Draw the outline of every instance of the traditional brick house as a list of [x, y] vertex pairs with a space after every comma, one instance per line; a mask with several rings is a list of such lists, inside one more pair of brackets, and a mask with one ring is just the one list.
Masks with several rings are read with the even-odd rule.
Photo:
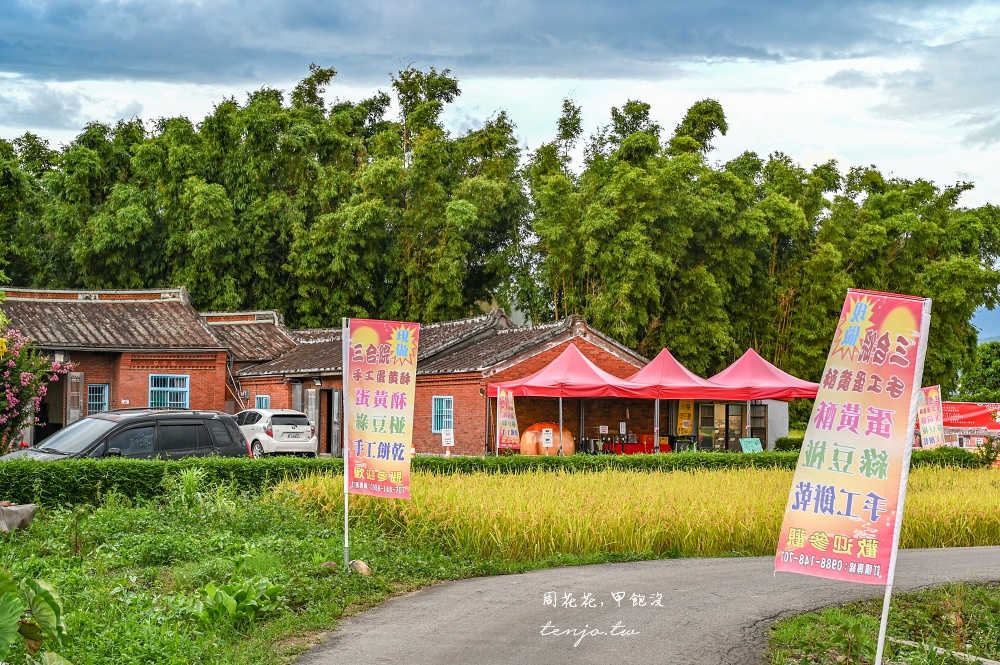
[[54, 359], [72, 363], [73, 369], [66, 380], [51, 384], [38, 417], [47, 425], [25, 433], [36, 442], [58, 429], [88, 414], [123, 407], [187, 408], [225, 410], [226, 403], [227, 350], [191, 304], [184, 288], [140, 291], [95, 291], [6, 288], [0, 311], [39, 348], [51, 354]]
[[[221, 313], [219, 312], [203, 313], [202, 317], [214, 333], [229, 349], [232, 373], [228, 374], [226, 412], [233, 413], [252, 407], [265, 409], [270, 408], [292, 408], [287, 401], [271, 404], [271, 394], [275, 393], [280, 396], [282, 391], [273, 389], [274, 385], [285, 384], [281, 377], [263, 377], [258, 381], [251, 380], [238, 383], [234, 374], [246, 368], [273, 360], [296, 347], [299, 341], [285, 325], [281, 314], [276, 310]], [[295, 407], [301, 410], [301, 393]]]
[[[320, 433], [320, 452], [340, 454], [342, 342], [340, 329], [289, 330], [275, 311], [197, 313], [183, 288], [140, 291], [101, 291], [8, 289], [0, 308], [15, 326], [56, 359], [72, 362], [75, 370], [66, 381], [53, 384], [43, 403], [42, 419], [48, 424], [33, 440], [90, 413], [121, 407], [195, 408], [234, 412], [247, 408], [292, 408], [307, 412]], [[526, 376], [544, 367], [571, 342], [600, 367], [617, 376], [632, 375], [646, 360], [591, 328], [579, 317], [533, 327], [513, 327], [504, 313], [496, 310], [482, 316], [422, 326], [416, 386], [414, 442], [419, 453], [442, 453], [440, 431], [451, 426], [455, 433], [455, 454], [482, 454], [491, 447], [495, 421], [495, 401], [486, 398], [487, 384]], [[564, 400], [564, 423], [578, 438], [584, 412], [588, 423], [652, 418], [652, 404], [642, 400]], [[522, 429], [533, 423], [557, 419], [556, 399], [526, 398], [517, 400], [518, 421]]]
[[[493, 402], [485, 397], [487, 384], [526, 376], [544, 367], [572, 342], [597, 365], [618, 376], [629, 376], [646, 363], [645, 359], [623, 346], [592, 329], [579, 317], [533, 327], [512, 327], [504, 312], [496, 310], [486, 315], [462, 320], [424, 325], [421, 329], [416, 388], [414, 443], [418, 453], [441, 453], [440, 430], [451, 426], [455, 434], [455, 454], [481, 455], [489, 448], [495, 417]], [[240, 370], [235, 377], [242, 390], [256, 395], [268, 391], [271, 406], [296, 408], [296, 394], [313, 421], [318, 423], [321, 452], [340, 454], [340, 392], [342, 388], [342, 338], [340, 329], [291, 331], [301, 344], [276, 359]], [[577, 431], [572, 425], [585, 409], [590, 413], [620, 420], [645, 416], [652, 420], [652, 405], [646, 400], [590, 399], [585, 407], [579, 399], [563, 405], [566, 428]], [[518, 402], [518, 421], [522, 428], [534, 423], [557, 418], [557, 403], [555, 399], [527, 398]]]

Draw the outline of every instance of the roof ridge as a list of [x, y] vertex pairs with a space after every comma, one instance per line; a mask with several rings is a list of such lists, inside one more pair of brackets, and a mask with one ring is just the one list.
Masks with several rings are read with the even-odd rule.
[[[93, 289], [49, 289], [25, 287], [0, 287], [0, 291], [7, 300], [38, 302], [76, 302], [81, 303], [106, 302], [128, 302], [132, 303], [159, 302], [166, 300], [178, 300], [190, 306], [190, 298], [185, 286], [159, 289], [107, 290]], [[103, 296], [121, 296], [119, 297], [101, 297]], [[156, 296], [160, 298], [141, 296]]]

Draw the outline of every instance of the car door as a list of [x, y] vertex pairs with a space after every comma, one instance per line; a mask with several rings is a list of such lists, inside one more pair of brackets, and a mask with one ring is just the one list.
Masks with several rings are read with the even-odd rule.
[[157, 455], [167, 459], [177, 459], [193, 456], [203, 456], [211, 454], [213, 450], [212, 440], [204, 421], [197, 419], [172, 419], [159, 421], [157, 428], [157, 434], [155, 450]]
[[156, 426], [154, 422], [145, 422], [133, 423], [114, 432], [107, 439], [106, 451], [117, 449], [122, 457], [138, 459], [147, 459], [153, 457], [155, 453]]
[[233, 435], [221, 419], [211, 419], [205, 421], [211, 435], [214, 446], [214, 453], [223, 456], [247, 456], [248, 452], [238, 428], [234, 428], [239, 436], [234, 439]]

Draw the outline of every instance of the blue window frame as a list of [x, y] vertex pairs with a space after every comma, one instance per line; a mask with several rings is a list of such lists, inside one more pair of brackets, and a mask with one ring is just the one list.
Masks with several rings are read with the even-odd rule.
[[257, 395], [255, 398], [255, 408], [265, 410], [270, 409], [270, 395]]
[[432, 433], [439, 433], [444, 429], [453, 429], [453, 397], [449, 396], [434, 396], [432, 403]]
[[104, 412], [109, 410], [109, 384], [88, 384], [87, 389], [87, 415]]
[[149, 384], [149, 407], [153, 409], [189, 409], [189, 375], [150, 375]]

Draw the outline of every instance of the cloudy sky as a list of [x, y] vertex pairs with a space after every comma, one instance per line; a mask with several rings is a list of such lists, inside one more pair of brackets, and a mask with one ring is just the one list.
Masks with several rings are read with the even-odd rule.
[[873, 164], [901, 178], [928, 178], [943, 186], [969, 180], [977, 187], [961, 201], [971, 206], [1000, 201], [994, 156], [1000, 136], [1000, 3], [959, 0], [902, 0], [890, 3], [855, 0], [575, 0], [373, 0], [0, 0], [0, 137], [10, 138], [31, 130], [57, 145], [70, 141], [86, 121], [185, 115], [198, 122], [221, 99], [267, 86], [289, 90], [313, 62], [340, 71], [327, 96], [356, 100], [388, 85], [389, 75], [407, 64], [452, 69], [464, 93], [446, 114], [448, 125], [457, 132], [472, 127], [505, 108], [529, 150], [552, 138], [562, 98], [570, 96], [583, 106], [586, 132], [607, 122], [610, 108], [633, 98], [647, 101], [660, 125], [671, 129], [693, 102], [708, 97], [720, 100], [729, 120], [730, 134], [716, 142], [715, 159], [726, 160], [749, 148], [765, 155], [779, 149], [807, 166], [834, 158], [844, 167]]
[[389, 74], [408, 64], [452, 69], [464, 92], [446, 118], [458, 132], [507, 109], [529, 149], [551, 138], [562, 98], [570, 95], [583, 106], [587, 131], [607, 122], [610, 107], [632, 98], [651, 102], [657, 121], [671, 129], [691, 103], [708, 96], [720, 100], [729, 118], [730, 134], [717, 142], [716, 159], [725, 160], [749, 148], [764, 154], [779, 149], [808, 166], [835, 157], [843, 167], [872, 164], [903, 178], [925, 177], [943, 185], [972, 180], [977, 188], [962, 200], [967, 206], [1000, 201], [1000, 188], [990, 167], [1000, 132], [1000, 39], [1000, 6], [995, 2], [920, 0], [880, 3], [853, 0], [709, 0], [612, 2], [608, 0], [365, 1], [339, 0], [4, 0], [0, 20], [0, 136], [10, 138], [30, 129], [57, 144], [69, 141], [86, 121], [138, 116], [146, 119], [181, 114], [199, 121], [220, 99], [267, 85], [289, 90], [313, 62], [339, 70], [328, 96], [356, 99], [388, 86]]

